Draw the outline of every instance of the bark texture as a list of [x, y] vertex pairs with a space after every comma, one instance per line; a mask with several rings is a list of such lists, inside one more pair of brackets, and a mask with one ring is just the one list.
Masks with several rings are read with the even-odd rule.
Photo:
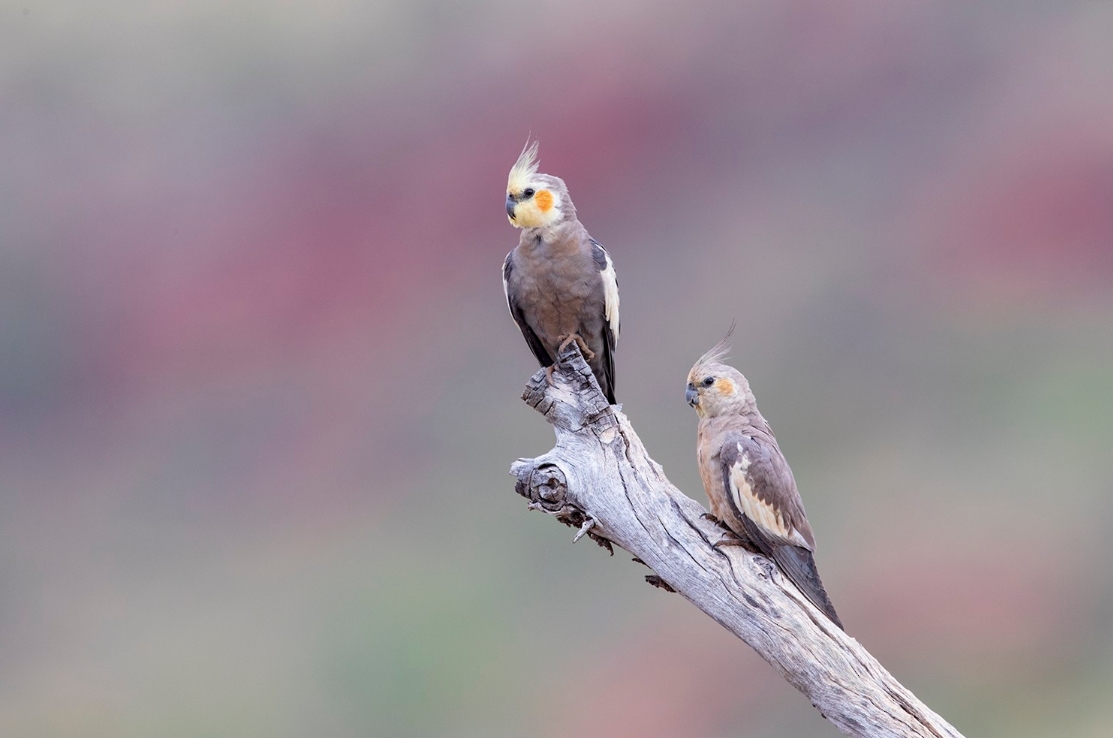
[[864, 738], [901, 737], [962, 738], [958, 732], [893, 678], [860, 644], [829, 621], [780, 572], [771, 560], [738, 547], [713, 548], [723, 529], [701, 516], [705, 509], [668, 482], [660, 465], [651, 459], [622, 411], [608, 404], [574, 343], [560, 358], [551, 385], [541, 370], [529, 382], [522, 397], [554, 426], [557, 445], [541, 458], [517, 460], [511, 468], [518, 493], [530, 500], [530, 509], [541, 510], [578, 529], [574, 541], [586, 535], [609, 550], [613, 544], [626, 550], [656, 573], [646, 577], [650, 583], [675, 591], [751, 646], [843, 733]]

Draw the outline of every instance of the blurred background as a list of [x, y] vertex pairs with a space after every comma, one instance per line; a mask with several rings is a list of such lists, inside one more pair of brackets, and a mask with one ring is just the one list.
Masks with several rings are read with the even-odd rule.
[[795, 472], [819, 541], [818, 565], [848, 630], [919, 696], [969, 736], [1113, 735], [1113, 479], [1113, 5], [1106, 2], [626, 2], [167, 2], [0, 2], [0, 734], [7, 736], [509, 736], [834, 736], [838, 732], [747, 647], [678, 597], [646, 586], [642, 567], [582, 542], [514, 495], [509, 464], [552, 447], [551, 428], [517, 397], [536, 365], [506, 310], [498, 271], [518, 236], [503, 213], [505, 176], [530, 132], [541, 140], [541, 169], [566, 179], [582, 220], [613, 256], [623, 293], [616, 393], [648, 448], [677, 485], [704, 503], [694, 461], [695, 416], [682, 400], [688, 366], [738, 318], [732, 361], [747, 374]]

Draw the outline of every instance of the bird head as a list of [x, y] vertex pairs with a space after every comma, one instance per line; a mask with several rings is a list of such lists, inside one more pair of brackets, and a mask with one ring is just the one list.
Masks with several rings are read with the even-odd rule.
[[685, 398], [701, 418], [709, 418], [724, 415], [744, 415], [756, 410], [756, 404], [747, 379], [736, 369], [721, 362], [726, 356], [728, 347], [725, 338], [698, 360], [688, 374]]
[[537, 154], [538, 142], [528, 142], [509, 173], [506, 200], [506, 211], [511, 224], [519, 228], [539, 228], [553, 225], [574, 216], [574, 210], [565, 183], [559, 178], [538, 172]]

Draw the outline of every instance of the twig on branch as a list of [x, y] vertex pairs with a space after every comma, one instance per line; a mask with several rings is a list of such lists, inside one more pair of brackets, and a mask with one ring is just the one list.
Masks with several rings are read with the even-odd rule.
[[703, 517], [704, 508], [675, 488], [647, 453], [623, 412], [607, 403], [575, 344], [571, 344], [561, 357], [551, 385], [542, 369], [529, 382], [522, 397], [554, 426], [558, 443], [549, 453], [534, 459], [520, 459], [511, 466], [518, 493], [530, 500], [530, 509], [541, 510], [578, 529], [574, 541], [586, 535], [613, 553], [612, 544], [620, 546], [655, 572], [645, 578], [653, 585], [676, 591], [748, 644], [844, 733], [862, 738], [900, 737], [961, 738], [959, 733], [893, 678], [860, 644], [829, 621], [777, 569], [771, 560], [739, 547], [713, 548], [723, 529]]

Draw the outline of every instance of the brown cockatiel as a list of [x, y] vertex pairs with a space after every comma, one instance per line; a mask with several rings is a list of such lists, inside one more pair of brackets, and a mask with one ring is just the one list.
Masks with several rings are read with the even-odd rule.
[[745, 377], [735, 369], [720, 362], [726, 357], [725, 339], [693, 365], [687, 379], [686, 399], [696, 410], [699, 417], [697, 436], [697, 458], [702, 481], [710, 502], [712, 515], [743, 541], [747, 541], [773, 560], [804, 595], [841, 629], [842, 625], [820, 579], [813, 557], [815, 542], [793, 475], [767, 422], [758, 410], [754, 396]]
[[609, 403], [615, 404], [614, 352], [619, 336], [619, 300], [617, 280], [612, 261], [602, 246], [590, 236], [579, 220], [565, 184], [560, 178], [537, 172], [538, 143], [528, 144], [510, 171], [507, 188], [506, 211], [511, 224], [522, 229], [519, 245], [507, 255], [503, 267], [504, 290], [511, 315], [541, 366], [551, 369], [562, 348], [570, 341], [576, 341]]

